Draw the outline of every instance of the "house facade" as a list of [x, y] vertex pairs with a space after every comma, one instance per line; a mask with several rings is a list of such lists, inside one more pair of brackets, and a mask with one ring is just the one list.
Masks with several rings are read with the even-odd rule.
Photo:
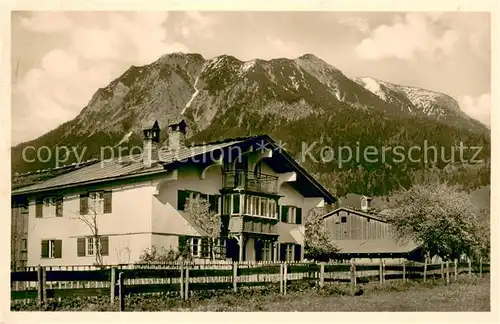
[[[45, 181], [14, 190], [12, 194], [13, 216], [20, 208], [28, 221], [25, 232], [27, 249], [25, 265], [90, 265], [96, 262], [96, 250], [100, 250], [103, 264], [135, 263], [143, 252], [151, 248], [170, 250], [187, 249], [194, 259], [204, 260], [214, 255], [220, 259], [240, 261], [273, 261], [280, 260], [297, 261], [304, 258], [304, 219], [311, 209], [336, 202], [335, 198], [271, 139], [266, 135], [235, 139], [189, 147], [185, 146], [186, 124], [182, 121], [168, 126], [169, 139], [167, 147], [159, 147], [160, 129], [157, 123], [144, 131], [144, 141], [141, 154], [123, 156], [96, 162]], [[210, 210], [220, 216], [220, 230], [215, 248], [207, 245], [207, 234], [185, 208], [192, 198], [204, 198], [210, 205]]]
[[340, 259], [347, 260], [354, 259], [358, 262], [367, 263], [378, 262], [383, 258], [387, 262], [399, 263], [403, 260], [423, 261], [424, 257], [419, 245], [411, 240], [401, 240], [397, 238], [390, 225], [382, 218], [370, 212], [371, 210], [370, 206], [371, 198], [363, 195], [360, 199], [361, 210], [359, 210], [343, 207], [338, 208], [331, 212], [323, 216], [323, 223], [327, 233], [330, 238], [339, 249], [337, 256]]

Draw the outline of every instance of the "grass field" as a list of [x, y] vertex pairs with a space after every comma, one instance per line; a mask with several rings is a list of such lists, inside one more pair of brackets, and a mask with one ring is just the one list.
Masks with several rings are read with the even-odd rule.
[[[323, 288], [313, 287], [307, 283], [294, 283], [289, 289], [289, 293], [285, 296], [280, 295], [275, 286], [248, 290], [241, 289], [235, 294], [227, 292], [203, 293], [192, 295], [188, 301], [183, 301], [176, 297], [164, 295], [157, 296], [133, 295], [126, 298], [125, 305], [125, 311], [229, 311], [234, 312], [257, 311], [280, 311], [284, 312], [299, 311], [328, 311], [332, 312], [341, 311], [352, 311], [356, 312], [377, 311], [490, 311], [490, 281], [488, 275], [481, 279], [474, 277], [461, 276], [458, 281], [446, 286], [442, 280], [428, 280], [424, 283], [415, 281], [404, 283], [400, 281], [388, 282], [381, 287], [376, 281], [362, 286], [365, 293], [361, 296], [350, 296], [348, 286], [344, 284], [329, 284]], [[51, 300], [41, 308], [34, 303], [22, 305], [12, 305], [11, 310], [30, 311], [42, 310], [49, 311], [117, 311], [117, 303], [110, 307], [108, 297], [103, 297], [84, 300], [68, 298], [60, 301]]]

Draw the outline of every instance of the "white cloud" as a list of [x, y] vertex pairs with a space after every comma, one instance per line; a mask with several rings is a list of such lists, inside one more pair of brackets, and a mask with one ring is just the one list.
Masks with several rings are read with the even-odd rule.
[[268, 50], [266, 51], [267, 55], [263, 56], [261, 54], [260, 58], [266, 59], [270, 59], [279, 57], [294, 58], [301, 55], [299, 47], [296, 43], [284, 41], [280, 38], [272, 37], [268, 35], [266, 39], [268, 46]]
[[459, 98], [459, 103], [461, 110], [471, 117], [480, 121], [486, 125], [490, 127], [491, 119], [490, 121], [491, 111], [491, 95], [488, 93], [475, 97], [466, 95]]
[[434, 59], [439, 56], [451, 54], [458, 39], [458, 33], [450, 29], [441, 31], [433, 25], [441, 15], [438, 14], [410, 13], [403, 16], [397, 16], [392, 25], [381, 25], [374, 29], [370, 36], [362, 40], [355, 49], [355, 53], [361, 58], [370, 60], [374, 60], [391, 57], [407, 60], [412, 59], [418, 55], [422, 55], [428, 58]]
[[[46, 33], [59, 32], [54, 48], [43, 55], [39, 65], [27, 72], [18, 82], [13, 91], [13, 108], [24, 112], [13, 114], [13, 124], [20, 123], [25, 127], [14, 127], [12, 141], [16, 143], [36, 137], [66, 121], [75, 117], [88, 102], [99, 87], [104, 87], [126, 70], [131, 65], [142, 65], [150, 63], [167, 53], [180, 51], [187, 52], [188, 48], [183, 44], [168, 41], [164, 24], [168, 18], [168, 13], [123, 13], [99, 12], [82, 16], [77, 13], [43, 13], [34, 13], [31, 17], [22, 19], [20, 23], [21, 27], [33, 33]], [[45, 127], [31, 127], [34, 123]], [[53, 41], [57, 36], [50, 34]], [[92, 23], [93, 19], [100, 23]]]
[[363, 33], [367, 32], [369, 29], [369, 24], [367, 19], [359, 17], [349, 17], [343, 19], [339, 21], [340, 24], [355, 28], [356, 29]]
[[218, 21], [211, 16], [205, 15], [197, 11], [189, 11], [185, 12], [185, 16], [182, 22], [181, 21], [180, 31], [182, 35], [187, 38], [192, 37], [194, 34], [198, 36], [202, 36], [206, 38], [210, 38], [214, 37], [212, 29], [217, 22]]

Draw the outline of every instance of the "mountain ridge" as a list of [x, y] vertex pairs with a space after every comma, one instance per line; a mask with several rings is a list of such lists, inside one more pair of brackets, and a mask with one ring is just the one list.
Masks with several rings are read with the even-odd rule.
[[[396, 136], [403, 139], [405, 145], [414, 144], [425, 136], [435, 142], [450, 145], [460, 139], [483, 143], [489, 147], [488, 129], [456, 112], [459, 103], [445, 94], [422, 98], [423, 104], [418, 107], [419, 93], [411, 92], [412, 87], [398, 86], [381, 81], [377, 83], [384, 91], [382, 96], [359, 79], [350, 79], [337, 68], [311, 54], [305, 54], [293, 59], [277, 58], [269, 60], [257, 59], [243, 61], [226, 54], [207, 59], [196, 53], [172, 53], [164, 55], [150, 64], [131, 67], [105, 87], [98, 89], [76, 118], [33, 140], [12, 147], [12, 172], [25, 172], [50, 167], [55, 162], [28, 164], [21, 159], [21, 151], [26, 145], [45, 146], [67, 145], [88, 149], [84, 158], [95, 158], [102, 146], [126, 146], [141, 145], [141, 129], [158, 120], [163, 129], [170, 123], [183, 118], [188, 122], [188, 137], [191, 142], [213, 141], [222, 137], [235, 137], [267, 133], [279, 140], [289, 141], [292, 154], [299, 154], [301, 141], [313, 141], [320, 138], [334, 145], [361, 143], [366, 146], [371, 142], [381, 145], [387, 144]], [[312, 171], [324, 174], [348, 172], [326, 165], [309, 165]], [[407, 107], [423, 111], [426, 106], [447, 113], [442, 116], [411, 113]], [[349, 169], [366, 164], [352, 162]], [[378, 164], [375, 171], [385, 167]]]

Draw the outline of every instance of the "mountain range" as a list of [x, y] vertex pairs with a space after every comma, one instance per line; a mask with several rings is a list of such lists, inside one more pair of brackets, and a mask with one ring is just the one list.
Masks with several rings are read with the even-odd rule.
[[[27, 163], [22, 159], [22, 150], [27, 144], [35, 147], [63, 145], [82, 148], [86, 146], [85, 159], [98, 158], [102, 146], [131, 146], [141, 144], [141, 130], [156, 120], [163, 127], [182, 118], [188, 122], [188, 142], [197, 143], [265, 133], [286, 144], [285, 148], [298, 158], [303, 144], [318, 142], [334, 147], [346, 145], [353, 147], [400, 145], [407, 147], [421, 145], [423, 141], [450, 148], [460, 142], [474, 146], [484, 146], [480, 156], [484, 161], [478, 166], [463, 168], [459, 176], [456, 170], [450, 174], [464, 184], [464, 174], [475, 179], [465, 185], [475, 187], [489, 183], [489, 156], [490, 136], [487, 127], [464, 114], [455, 100], [448, 95], [424, 89], [393, 84], [371, 78], [349, 78], [338, 69], [313, 55], [306, 54], [294, 59], [279, 58], [270, 60], [256, 59], [245, 62], [227, 54], [207, 60], [199, 54], [172, 53], [163, 56], [151, 64], [131, 67], [106, 87], [98, 89], [77, 117], [38, 138], [12, 147], [12, 169], [14, 173], [25, 173], [54, 167], [54, 161]], [[401, 186], [406, 187], [414, 183], [416, 174], [438, 173], [440, 177], [451, 177], [444, 170], [454, 163], [439, 161], [431, 165], [425, 161], [397, 163], [389, 161], [371, 162], [361, 159], [340, 166], [337, 160], [326, 163], [302, 162], [305, 166], [337, 194], [352, 192], [375, 195], [384, 194]], [[313, 152], [320, 153], [319, 145]]]

